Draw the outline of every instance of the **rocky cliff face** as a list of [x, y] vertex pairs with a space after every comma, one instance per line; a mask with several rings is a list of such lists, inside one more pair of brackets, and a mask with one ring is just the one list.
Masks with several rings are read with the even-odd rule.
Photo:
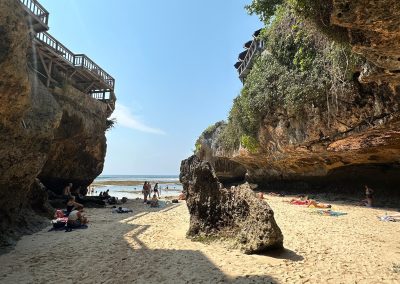
[[217, 123], [202, 133], [196, 143], [198, 148], [197, 150], [197, 154], [200, 159], [210, 162], [220, 182], [227, 184], [232, 183], [238, 183], [243, 182], [246, 172], [246, 168], [242, 165], [234, 161], [228, 157], [224, 157], [224, 152], [219, 152], [223, 150], [219, 146], [217, 141], [222, 129], [226, 124], [223, 122], [217, 122]]
[[380, 1], [338, 1], [333, 1], [331, 20], [332, 24], [348, 28], [350, 42], [354, 51], [367, 59], [361, 71], [353, 75], [357, 82], [352, 91], [345, 94], [339, 92], [326, 100], [328, 107], [324, 110], [312, 104], [304, 107], [304, 115], [292, 116], [282, 108], [267, 116], [261, 121], [258, 136], [259, 147], [256, 152], [241, 147], [236, 151], [228, 153], [218, 144], [203, 139], [202, 143], [212, 152], [204, 154], [200, 150], [199, 155], [207, 159], [228, 159], [245, 167], [247, 180], [264, 185], [264, 188], [272, 190], [298, 188], [302, 190], [320, 188], [325, 191], [334, 190], [346, 192], [359, 190], [361, 195], [361, 186], [366, 183], [378, 189], [380, 197], [400, 198], [400, 193], [396, 188], [400, 181], [400, 116], [399, 112], [400, 102], [400, 45], [400, 3], [394, 0]]
[[342, 0], [333, 0], [333, 10], [331, 16], [331, 20], [334, 25], [345, 27], [349, 33], [350, 42], [355, 52], [364, 56], [369, 60], [371, 64], [366, 66], [360, 79], [363, 82], [390, 82], [395, 86], [399, 85], [400, 75], [400, 2], [396, 0], [372, 1], [366, 1], [358, 0], [354, 1]]
[[0, 245], [8, 244], [16, 232], [15, 227], [20, 228], [19, 232], [38, 226], [39, 219], [27, 222], [34, 215], [33, 210], [46, 214], [46, 191], [34, 181], [39, 176], [48, 189], [60, 189], [64, 182], [71, 181], [79, 185], [87, 185], [102, 171], [106, 147], [106, 107], [101, 103], [67, 86], [63, 89], [49, 90], [41, 82], [29, 66], [28, 54], [31, 47], [30, 39], [21, 9], [17, 1], [0, 1], [0, 97], [1, 101], [0, 110], [0, 231], [5, 233], [0, 236]]

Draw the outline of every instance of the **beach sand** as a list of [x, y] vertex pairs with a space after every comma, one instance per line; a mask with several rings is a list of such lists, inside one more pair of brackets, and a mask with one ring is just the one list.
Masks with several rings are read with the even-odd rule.
[[334, 205], [333, 210], [349, 213], [339, 217], [324, 216], [313, 214], [313, 210], [283, 202], [287, 198], [267, 196], [268, 202], [274, 210], [277, 222], [283, 232], [285, 250], [264, 255], [245, 255], [228, 244], [217, 241], [207, 243], [194, 242], [184, 237], [190, 220], [185, 202], [170, 204], [163, 208], [152, 209], [142, 204], [140, 200], [132, 200], [125, 206], [133, 209], [134, 213], [122, 214], [112, 214], [110, 209], [87, 209], [86, 214], [91, 222], [88, 229], [75, 230], [71, 232], [45, 230], [22, 238], [13, 251], [0, 256], [0, 283], [85, 283], [400, 283], [400, 223], [384, 222], [378, 220], [376, 216], [385, 214], [387, 210], [366, 208], [347, 205]]

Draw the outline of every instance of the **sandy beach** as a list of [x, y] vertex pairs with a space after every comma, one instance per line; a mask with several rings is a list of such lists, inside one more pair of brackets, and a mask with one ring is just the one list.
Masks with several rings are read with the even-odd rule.
[[133, 209], [134, 213], [122, 214], [112, 214], [110, 208], [102, 209], [88, 209], [84, 212], [90, 221], [89, 228], [70, 232], [45, 230], [22, 238], [11, 252], [0, 256], [0, 283], [85, 283], [400, 283], [400, 223], [386, 222], [379, 221], [376, 216], [395, 212], [383, 209], [374, 209], [342, 204], [334, 205], [332, 209], [348, 213], [347, 215], [336, 217], [317, 215], [314, 210], [285, 203], [288, 198], [267, 196], [268, 202], [274, 210], [276, 219], [284, 235], [284, 251], [270, 253], [266, 255], [245, 255], [224, 242], [198, 243], [185, 238], [185, 234], [188, 227], [189, 217], [185, 202], [169, 204], [162, 208], [153, 209], [146, 206], [139, 200], [130, 201], [125, 207]]

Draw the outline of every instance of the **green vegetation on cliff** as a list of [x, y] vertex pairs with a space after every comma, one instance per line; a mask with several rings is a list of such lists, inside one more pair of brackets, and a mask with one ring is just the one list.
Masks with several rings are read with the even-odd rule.
[[[255, 1], [247, 7], [250, 12], [257, 13], [267, 24], [261, 36], [265, 42], [266, 50], [256, 59], [253, 67], [245, 82], [240, 94], [235, 100], [229, 115], [228, 122], [218, 137], [219, 143], [225, 150], [233, 150], [238, 148], [240, 144], [252, 152], [257, 149], [260, 127], [265, 119], [271, 120], [274, 116], [282, 115], [299, 119], [307, 119], [308, 110], [313, 106], [329, 113], [329, 103], [335, 95], [339, 93], [344, 94], [353, 90], [353, 78], [362, 60], [352, 53], [349, 45], [338, 41], [334, 41], [330, 35], [317, 28], [313, 17], [308, 21], [305, 16], [316, 16], [316, 11], [325, 11], [319, 8], [313, 9], [310, 1], [281, 1], [273, 0]], [[334, 27], [329, 30], [334, 32]]]

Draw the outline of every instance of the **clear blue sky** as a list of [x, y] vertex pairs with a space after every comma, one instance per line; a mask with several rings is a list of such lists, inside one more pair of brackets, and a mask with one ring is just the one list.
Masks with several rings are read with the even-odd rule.
[[48, 0], [38, 0], [50, 13], [49, 24], [51, 34], [75, 53], [85, 53], [116, 79], [117, 108], [114, 114], [118, 121], [117, 127], [107, 132], [108, 149], [103, 174], [178, 174], [181, 160], [191, 155], [195, 140], [206, 127], [222, 119], [226, 119], [233, 100], [240, 91], [241, 83], [233, 66], [245, 42], [250, 39], [253, 32], [262, 26], [257, 17], [247, 15], [244, 6], [251, 0], [112, 0], [66, 0], [62, 1]]

